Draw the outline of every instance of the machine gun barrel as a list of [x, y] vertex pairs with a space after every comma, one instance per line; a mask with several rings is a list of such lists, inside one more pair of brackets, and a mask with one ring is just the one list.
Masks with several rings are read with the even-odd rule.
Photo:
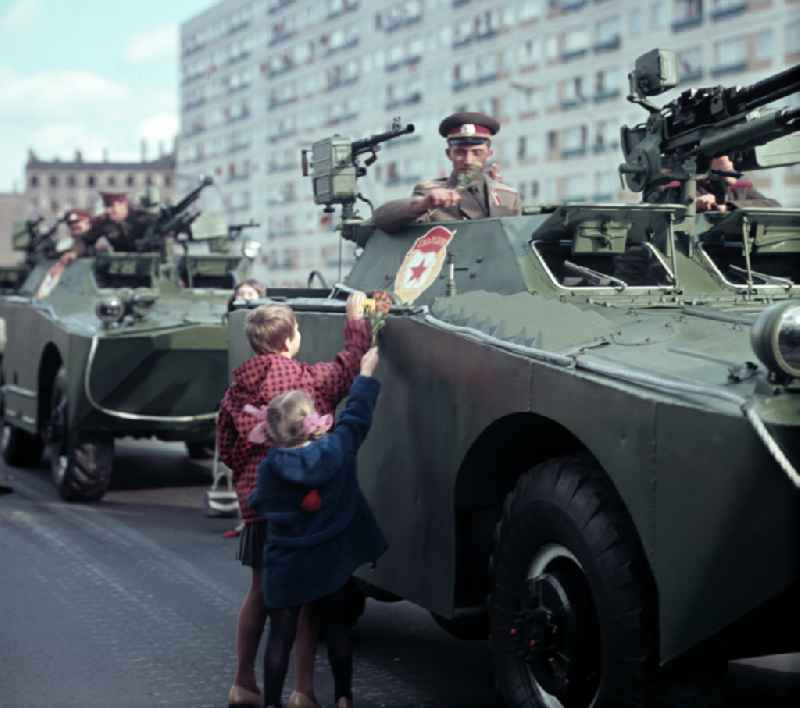
[[351, 144], [352, 153], [354, 157], [360, 153], [372, 150], [379, 144], [403, 135], [413, 133], [415, 129], [414, 124], [408, 123], [405, 127], [399, 128], [394, 128], [388, 131], [370, 136], [370, 137], [354, 141]]
[[160, 233], [166, 233], [172, 230], [182, 222], [181, 215], [192, 203], [198, 199], [203, 189], [213, 184], [213, 179], [210, 177], [205, 177], [198, 186], [182, 198], [178, 203], [173, 206], [162, 209], [156, 224], [156, 231]]
[[746, 150], [761, 145], [774, 139], [800, 130], [800, 108], [795, 109], [784, 109], [703, 137], [699, 142], [697, 150], [699, 155], [710, 158], [730, 152]]
[[734, 101], [736, 105], [736, 112], [749, 111], [785, 97], [794, 93], [800, 92], [800, 64], [790, 68], [748, 86], [737, 89]]

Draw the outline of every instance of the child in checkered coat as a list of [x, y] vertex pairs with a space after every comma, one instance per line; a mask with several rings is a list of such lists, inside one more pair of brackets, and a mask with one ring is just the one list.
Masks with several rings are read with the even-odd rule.
[[[217, 425], [217, 443], [220, 459], [231, 469], [244, 525], [237, 557], [242, 564], [251, 568], [251, 583], [239, 613], [236, 636], [237, 668], [234, 683], [229, 693], [229, 706], [262, 706], [255, 671], [255, 660], [267, 616], [262, 595], [262, 562], [266, 527], [247, 501], [256, 484], [258, 466], [269, 449], [263, 430], [264, 426], [263, 413], [273, 397], [296, 388], [306, 391], [321, 415], [331, 413], [347, 393], [360, 368], [361, 358], [371, 345], [371, 328], [363, 317], [366, 297], [361, 291], [350, 295], [346, 303], [345, 346], [333, 361], [309, 365], [295, 360], [302, 339], [294, 313], [289, 306], [278, 304], [262, 305], [248, 314], [246, 328], [247, 336], [255, 355], [233, 372], [232, 381], [221, 403]], [[296, 689], [287, 704], [293, 708], [314, 708], [313, 671], [316, 628], [304, 612], [301, 616], [295, 645]]]

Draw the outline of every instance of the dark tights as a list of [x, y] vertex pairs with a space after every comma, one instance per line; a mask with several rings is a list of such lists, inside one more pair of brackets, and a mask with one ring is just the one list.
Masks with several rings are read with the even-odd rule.
[[[344, 697], [352, 699], [353, 646], [351, 634], [352, 625], [357, 617], [359, 601], [353, 583], [349, 582], [337, 591], [310, 604], [309, 610], [322, 624], [327, 647], [329, 663], [333, 674], [335, 686], [335, 700]], [[281, 706], [281, 696], [296, 633], [300, 607], [269, 609], [270, 627], [269, 637], [264, 658], [265, 706]]]

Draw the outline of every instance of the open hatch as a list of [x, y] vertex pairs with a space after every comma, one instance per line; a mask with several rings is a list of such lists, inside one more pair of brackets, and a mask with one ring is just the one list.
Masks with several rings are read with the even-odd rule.
[[788, 290], [800, 287], [800, 209], [768, 208], [753, 208], [734, 209], [730, 214], [708, 214], [703, 217], [710, 226], [699, 237], [699, 247], [701, 254], [709, 268], [724, 285], [740, 290], [753, 290], [781, 288]]
[[605, 205], [576, 203], [557, 207], [548, 218], [534, 233], [531, 242], [532, 249], [557, 287], [568, 289], [594, 288], [624, 290], [631, 288], [655, 288], [672, 289], [676, 285], [674, 263], [670, 262], [674, 246], [672, 225], [680, 215], [681, 207], [674, 205], [636, 204], [611, 204]]

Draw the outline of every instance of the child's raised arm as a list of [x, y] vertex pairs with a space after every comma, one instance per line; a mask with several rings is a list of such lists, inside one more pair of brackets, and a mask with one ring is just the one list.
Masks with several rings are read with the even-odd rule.
[[371, 331], [368, 321], [363, 317], [366, 295], [362, 292], [353, 292], [348, 298], [346, 305], [347, 320], [344, 331], [345, 348], [338, 354], [332, 362], [322, 362], [309, 366], [309, 372], [313, 379], [314, 387], [334, 405], [345, 396], [359, 369], [361, 358], [371, 345]]

